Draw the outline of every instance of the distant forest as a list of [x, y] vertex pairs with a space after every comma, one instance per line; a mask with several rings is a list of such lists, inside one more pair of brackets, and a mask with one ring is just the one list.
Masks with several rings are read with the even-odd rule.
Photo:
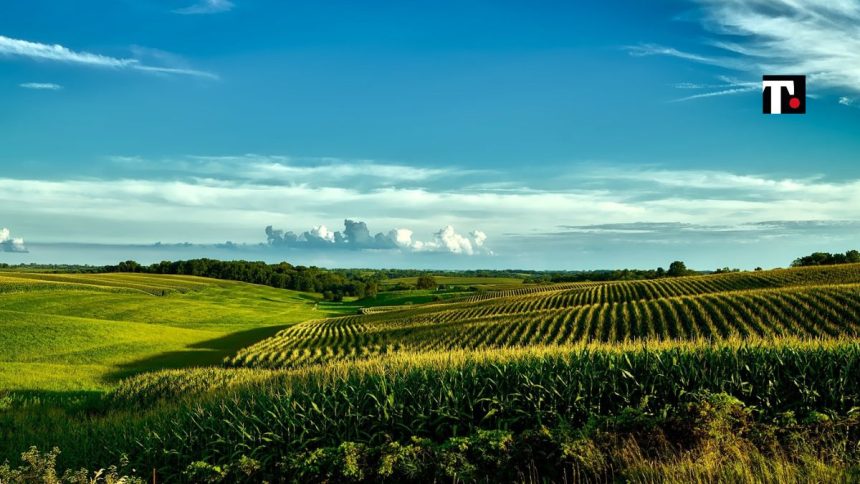
[[[223, 261], [205, 258], [180, 261], [165, 261], [149, 265], [142, 265], [134, 261], [128, 261], [106, 266], [22, 264], [16, 265], [0, 264], [0, 270], [12, 270], [38, 272], [77, 273], [131, 272], [158, 274], [190, 275], [245, 282], [301, 291], [322, 293], [326, 299], [339, 300], [347, 296], [362, 298], [375, 296], [380, 289], [380, 282], [387, 279], [436, 275], [451, 275], [463, 277], [489, 277], [520, 278], [526, 283], [597, 281], [652, 279], [711, 273], [736, 272], [740, 270], [726, 267], [712, 271], [696, 271], [688, 269], [683, 261], [673, 261], [668, 268], [576, 271], [496, 270], [474, 270], [452, 271], [405, 269], [326, 269], [313, 266], [295, 266], [286, 262], [272, 264], [240, 260], [236, 261]], [[850, 250], [844, 253], [817, 252], [792, 261], [792, 267], [827, 265], [850, 263], [860, 263], [860, 251]]]

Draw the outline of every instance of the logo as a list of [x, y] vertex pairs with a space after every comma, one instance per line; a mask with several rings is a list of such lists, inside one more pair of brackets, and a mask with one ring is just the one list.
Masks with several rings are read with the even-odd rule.
[[804, 75], [764, 75], [762, 83], [763, 109], [763, 114], [806, 114], [806, 80]]

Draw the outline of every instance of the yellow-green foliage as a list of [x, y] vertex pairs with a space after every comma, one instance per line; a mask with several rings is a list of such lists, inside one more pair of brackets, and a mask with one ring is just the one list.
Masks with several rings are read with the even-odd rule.
[[292, 367], [343, 359], [350, 360], [399, 351], [422, 352], [538, 345], [557, 345], [598, 341], [607, 342], [677, 340], [767, 339], [788, 337], [811, 338], [830, 338], [856, 335], [860, 329], [860, 264], [839, 267], [811, 268], [640, 281], [548, 285], [479, 296], [465, 302], [426, 305], [338, 318], [310, 321], [285, 329], [275, 336], [243, 350], [226, 362], [230, 365], [271, 368]]
[[316, 317], [324, 317], [336, 313], [318, 309], [313, 295], [261, 286], [194, 277], [138, 274], [51, 274], [0, 273], [0, 393], [4, 390], [96, 390], [110, 388], [116, 379], [145, 370], [215, 364], [237, 349], [269, 336], [290, 324]]
[[[394, 441], [405, 447], [416, 438], [444, 444], [440, 464], [448, 477], [468, 475], [483, 459], [473, 446], [497, 453], [510, 447], [504, 434], [481, 434], [495, 429], [514, 432], [522, 452], [540, 452], [543, 428], [585, 431], [594, 417], [614, 418], [613, 434], [623, 437], [629, 429], [648, 429], [657, 421], [680, 436], [673, 437], [704, 458], [717, 458], [747, 436], [749, 420], [774, 421], [792, 412], [800, 422], [826, 414], [836, 421], [850, 417], [860, 405], [860, 344], [853, 340], [817, 341], [789, 340], [708, 344], [700, 342], [623, 343], [541, 348], [533, 347], [426, 354], [397, 354], [355, 363], [335, 363], [296, 370], [194, 369], [140, 375], [123, 383], [109, 401], [110, 414], [78, 420], [46, 417], [18, 423], [8, 440], [12, 449], [61, 447], [75, 466], [104, 467], [128, 452], [134, 466], [156, 466], [160, 475], [176, 475], [193, 463], [195, 473], [216, 466], [224, 470], [245, 455], [258, 461], [272, 473], [283, 457], [303, 469], [328, 475], [335, 464], [345, 472], [376, 472], [361, 464], [362, 446], [385, 446]], [[591, 444], [573, 439], [562, 443], [565, 459], [582, 467], [600, 467], [605, 460]], [[695, 475], [732, 475], [727, 461], [704, 464]], [[645, 481], [651, 474], [646, 465], [663, 466], [666, 460], [627, 461]], [[549, 467], [541, 472], [559, 471], [561, 455], [540, 457]], [[396, 462], [388, 462], [379, 473], [395, 472]], [[853, 459], [853, 450], [831, 448]], [[82, 448], [80, 442], [97, 443]], [[856, 423], [845, 431], [856, 432]]]
[[[671, 482], [843, 480], [859, 462], [856, 442], [860, 424], [860, 265], [642, 281], [548, 285], [480, 295], [470, 300], [393, 308], [381, 313], [328, 318], [311, 296], [255, 286], [192, 278], [171, 279], [158, 276], [36, 277], [0, 282], [0, 323], [15, 331], [0, 336], [0, 381], [26, 381], [45, 374], [67, 381], [78, 378], [95, 388], [125, 369], [183, 368], [141, 373], [119, 382], [109, 393], [79, 406], [0, 399], [0, 461], [16, 459], [31, 446], [63, 449], [62, 465], [95, 469], [109, 466], [128, 454], [132, 468], [154, 470], [163, 481], [391, 481], [514, 480]], [[184, 368], [192, 363], [219, 363], [226, 353], [234, 367]], [[280, 323], [303, 320], [272, 337]]]

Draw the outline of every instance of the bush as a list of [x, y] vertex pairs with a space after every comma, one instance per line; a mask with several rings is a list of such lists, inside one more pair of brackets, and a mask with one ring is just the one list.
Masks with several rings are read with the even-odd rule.
[[68, 470], [60, 477], [56, 468], [57, 460], [60, 450], [56, 448], [44, 453], [40, 452], [37, 447], [32, 447], [27, 451], [21, 454], [21, 459], [25, 464], [13, 469], [8, 462], [0, 466], [0, 484], [29, 484], [33, 483], [50, 484], [145, 484], [145, 480], [134, 476], [122, 475], [120, 471], [128, 467], [128, 460], [123, 456], [120, 466], [112, 466], [107, 469], [101, 469], [92, 473], [86, 469]]
[[427, 275], [423, 275], [418, 277], [416, 285], [417, 289], [435, 289], [437, 286], [437, 282], [433, 276]]

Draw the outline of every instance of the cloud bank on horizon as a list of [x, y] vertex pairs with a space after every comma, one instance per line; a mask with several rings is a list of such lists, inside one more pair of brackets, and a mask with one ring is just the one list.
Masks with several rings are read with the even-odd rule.
[[320, 249], [349, 249], [356, 250], [369, 249], [386, 250], [397, 249], [409, 252], [442, 252], [460, 255], [493, 255], [492, 251], [484, 245], [488, 235], [476, 229], [465, 235], [460, 234], [449, 224], [433, 234], [433, 239], [426, 241], [413, 239], [414, 231], [404, 228], [395, 228], [386, 233], [371, 234], [365, 222], [345, 219], [343, 232], [330, 230], [324, 225], [315, 226], [310, 230], [297, 234], [291, 231], [275, 229], [271, 226], [266, 226], [267, 243], [273, 247], [309, 248]]
[[28, 251], [22, 238], [13, 238], [9, 229], [4, 227], [5, 228], [0, 228], [0, 252], [27, 253]]
[[[322, 241], [337, 244], [336, 232], [324, 228], [332, 213], [354, 213], [358, 208], [365, 221], [402, 230], [383, 232], [379, 242], [361, 226], [342, 231], [343, 242], [407, 248], [411, 251], [457, 247], [464, 253], [482, 246], [482, 235], [444, 232], [427, 240], [412, 237], [414, 233], [432, 233], [445, 226], [478, 227], [495, 241], [512, 234], [544, 233], [562, 225], [624, 224], [637, 222], [733, 225], [773, 220], [855, 220], [860, 202], [860, 178], [833, 178], [815, 175], [799, 178], [722, 170], [674, 169], [652, 165], [583, 164], [528, 182], [516, 172], [473, 172], [456, 168], [425, 168], [399, 164], [330, 159], [293, 161], [288, 157], [245, 157], [188, 161], [173, 166], [173, 171], [148, 171], [153, 165], [140, 158], [122, 162], [122, 176], [110, 176], [112, 160], [102, 171], [104, 178], [66, 177], [52, 180], [0, 177], [0, 204], [17, 207], [7, 222], [12, 225], [26, 223], [62, 224], [66, 241], [113, 243], [138, 243], [169, 237], [165, 242], [217, 243], [229, 238], [241, 243], [257, 243], [259, 230], [285, 216], [295, 225], [319, 228], [308, 231], [302, 242]], [[38, 236], [41, 243], [54, 241], [48, 231]], [[225, 217], [232, 221], [229, 227], [223, 225]]]

